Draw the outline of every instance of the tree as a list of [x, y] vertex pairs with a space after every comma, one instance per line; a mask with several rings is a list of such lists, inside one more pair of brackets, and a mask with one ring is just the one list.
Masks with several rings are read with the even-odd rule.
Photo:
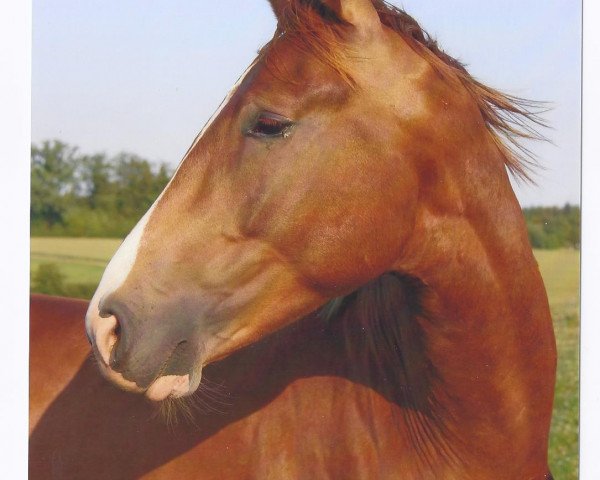
[[161, 163], [157, 172], [154, 179], [154, 183], [153, 196], [156, 197], [163, 191], [169, 181], [172, 174], [170, 169], [165, 163]]
[[534, 248], [544, 248], [548, 249], [569, 247], [574, 248], [580, 248], [580, 207], [567, 204], [563, 208], [555, 207], [537, 207], [524, 209], [524, 215], [527, 222], [529, 236], [531, 243]]
[[115, 178], [117, 190], [117, 208], [120, 214], [130, 217], [141, 217], [153, 202], [153, 176], [150, 165], [148, 162], [135, 155], [122, 153], [116, 158], [115, 165]]
[[113, 167], [104, 154], [96, 154], [82, 156], [78, 164], [79, 175], [79, 195], [86, 199], [87, 203], [91, 209], [112, 209], [115, 203], [115, 186], [112, 180], [113, 172]]
[[64, 215], [69, 202], [68, 197], [73, 193], [74, 187], [75, 154], [77, 149], [57, 140], [52, 141], [44, 141], [40, 147], [33, 145], [31, 151], [31, 197], [30, 216], [32, 222], [41, 221], [49, 227], [64, 223]]
[[117, 199], [116, 204], [117, 211], [122, 215], [133, 218], [140, 218], [152, 204], [166, 183], [168, 176], [168, 169], [163, 163], [156, 176], [153, 172], [151, 164], [146, 160], [135, 155], [122, 153], [113, 160], [116, 191], [115, 195]]

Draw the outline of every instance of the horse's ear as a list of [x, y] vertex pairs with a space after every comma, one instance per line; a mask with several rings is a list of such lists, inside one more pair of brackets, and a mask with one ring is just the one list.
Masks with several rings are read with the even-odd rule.
[[[381, 25], [378, 14], [371, 0], [305, 0], [305, 2], [313, 5], [317, 11], [321, 10], [325, 12], [333, 13], [333, 16], [344, 22], [352, 25], [360, 31], [367, 33], [375, 31], [381, 28]], [[269, 0], [269, 1], [278, 21], [284, 16], [286, 8], [291, 7], [296, 2], [301, 2], [301, 0]]]
[[381, 23], [377, 12], [371, 0], [319, 0], [326, 6], [335, 12], [338, 17], [345, 22], [352, 25], [360, 31], [367, 33], [376, 31], [381, 29]]

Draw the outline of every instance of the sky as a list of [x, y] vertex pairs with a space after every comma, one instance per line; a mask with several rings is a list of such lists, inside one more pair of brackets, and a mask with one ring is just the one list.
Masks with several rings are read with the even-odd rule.
[[[275, 27], [275, 20], [267, 1], [222, 0], [218, 2], [138, 0], [33, 0], [32, 95], [32, 143], [55, 138], [77, 146], [85, 153], [105, 152], [109, 154], [127, 151], [157, 162], [164, 161], [175, 167], [196, 135], [264, 43], [269, 40]], [[580, 204], [580, 180], [581, 6], [575, 0], [451, 0], [439, 1], [406, 0], [390, 2], [404, 8], [437, 40], [444, 50], [466, 63], [471, 74], [488, 85], [521, 97], [550, 102], [553, 109], [544, 116], [552, 128], [542, 132], [551, 142], [535, 142], [526, 145], [537, 155], [541, 166], [534, 176], [537, 185], [514, 183], [519, 201], [523, 206]]]

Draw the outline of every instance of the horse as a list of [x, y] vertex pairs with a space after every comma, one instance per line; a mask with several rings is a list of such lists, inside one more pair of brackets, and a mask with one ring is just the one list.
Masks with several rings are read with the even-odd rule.
[[[169, 468], [181, 478], [273, 478], [550, 479], [547, 451], [556, 367], [556, 348], [546, 293], [508, 175], [530, 179], [530, 159], [519, 148], [519, 138], [540, 138], [534, 124], [543, 125], [532, 102], [506, 95], [475, 80], [461, 63], [444, 53], [411, 16], [381, 0], [270, 0], [278, 24], [275, 33], [192, 144], [166, 188], [121, 245], [110, 262], [85, 313], [85, 328], [94, 360], [83, 361], [85, 347], [64, 346], [68, 372], [51, 376], [67, 386], [44, 406], [32, 434], [32, 451], [53, 451], [45, 460], [60, 478], [169, 478]], [[188, 405], [200, 402], [225, 413], [192, 415], [191, 424], [177, 424], [171, 436], [147, 418], [152, 405]], [[44, 326], [49, 350], [63, 342], [50, 326]], [[84, 313], [85, 304], [68, 305], [74, 316]], [[40, 368], [46, 368], [50, 353], [42, 351]]]

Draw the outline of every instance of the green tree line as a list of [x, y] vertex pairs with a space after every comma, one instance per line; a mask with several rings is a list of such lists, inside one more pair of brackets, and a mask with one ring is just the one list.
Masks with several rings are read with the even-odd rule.
[[[58, 140], [44, 142], [31, 148], [31, 233], [35, 236], [124, 237], [146, 211], [165, 186], [172, 172], [164, 163], [156, 165], [134, 154], [123, 153], [110, 157], [102, 153], [90, 155], [80, 153], [78, 149]], [[534, 248], [550, 249], [559, 248], [580, 248], [580, 207], [568, 205], [561, 207], [537, 207], [524, 209], [530, 240]]]
[[124, 237], [149, 207], [165, 186], [172, 173], [165, 163], [156, 165], [134, 154], [123, 153], [110, 157], [103, 153], [90, 155], [80, 153], [77, 148], [57, 140], [31, 145], [31, 202], [30, 207], [31, 235], [36, 236], [78, 236], [101, 237]]
[[541, 207], [527, 208], [523, 210], [524, 215], [527, 223], [528, 232], [531, 243], [534, 248], [547, 249], [566, 248], [580, 248], [581, 239], [580, 234], [581, 211], [579, 206], [574, 206], [567, 204], [563, 207]]

